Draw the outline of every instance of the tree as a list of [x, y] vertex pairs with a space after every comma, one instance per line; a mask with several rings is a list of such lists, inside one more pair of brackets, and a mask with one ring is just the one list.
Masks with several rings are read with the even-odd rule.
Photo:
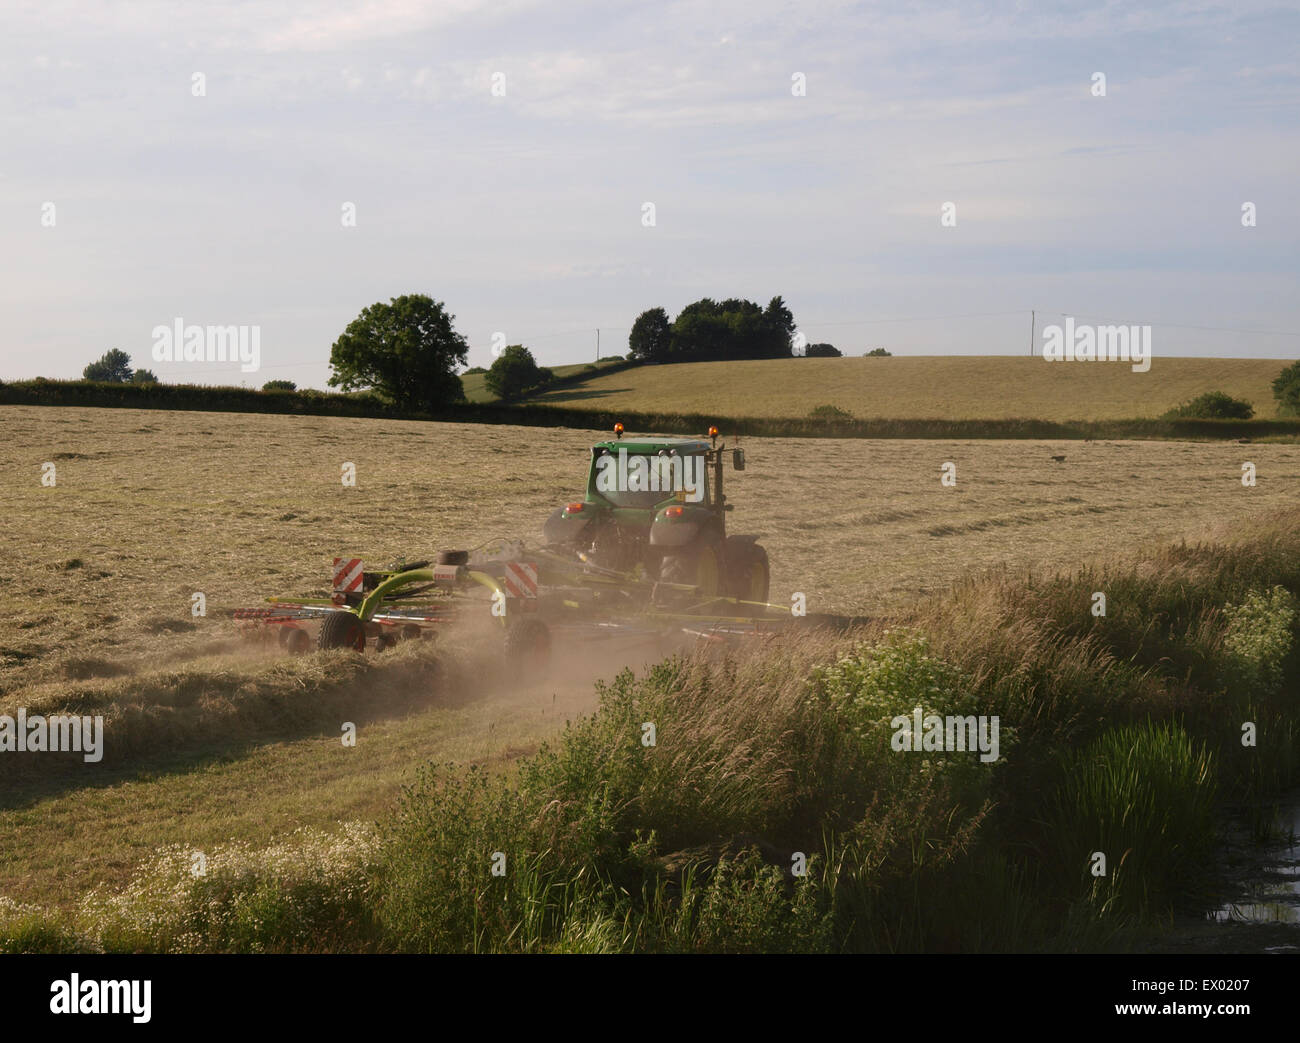
[[665, 360], [671, 352], [673, 327], [664, 308], [656, 307], [642, 312], [635, 321], [628, 338], [629, 352], [631, 357], [645, 361], [656, 362]]
[[771, 300], [764, 314], [764, 354], [758, 357], [771, 358], [784, 358], [791, 357], [793, 353], [792, 346], [795, 327], [793, 315], [784, 303], [783, 298], [778, 295]]
[[1201, 395], [1164, 413], [1164, 419], [1194, 418], [1199, 419], [1250, 419], [1253, 415], [1253, 407], [1249, 402], [1233, 398], [1223, 391], [1211, 391]]
[[1300, 415], [1300, 360], [1284, 368], [1272, 384], [1273, 392], [1278, 404], [1278, 414], [1286, 416]]
[[139, 385], [155, 385], [159, 383], [158, 379], [149, 369], [136, 369], [132, 374], [130, 379], [131, 383]]
[[805, 354], [806, 357], [818, 357], [827, 358], [842, 357], [842, 353], [832, 345], [827, 343], [808, 344]]
[[425, 295], [406, 295], [366, 307], [332, 346], [330, 361], [333, 373], [327, 382], [346, 391], [375, 389], [402, 409], [429, 410], [464, 400], [464, 390], [455, 369], [467, 365], [468, 343], [453, 327], [454, 316], [447, 313], [443, 304]]
[[502, 400], [510, 401], [546, 386], [552, 381], [553, 375], [550, 369], [538, 366], [531, 352], [523, 346], [517, 344], [505, 347], [488, 371], [484, 382], [488, 390]]
[[132, 372], [130, 364], [130, 355], [119, 349], [111, 349], [98, 360], [86, 366], [83, 372], [83, 378], [92, 381], [119, 383], [130, 382]]
[[882, 347], [866, 352], [863, 357], [891, 357], [892, 353]]
[[795, 321], [779, 295], [771, 300], [766, 310], [751, 301], [733, 298], [719, 302], [707, 297], [684, 307], [673, 323], [670, 355], [673, 361], [697, 361], [791, 357]]
[[281, 391], [292, 392], [297, 390], [296, 383], [288, 380], [280, 379], [276, 379], [266, 382], [262, 387], [262, 391]]

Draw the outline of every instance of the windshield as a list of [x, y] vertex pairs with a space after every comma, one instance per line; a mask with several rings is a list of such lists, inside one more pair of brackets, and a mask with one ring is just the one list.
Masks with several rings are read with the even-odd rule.
[[617, 508], [649, 509], [665, 501], [675, 499], [679, 491], [684, 492], [686, 503], [702, 503], [706, 497], [705, 462], [703, 455], [682, 456], [675, 454], [630, 454], [621, 448], [617, 453], [607, 452], [598, 455], [595, 462], [595, 490]]

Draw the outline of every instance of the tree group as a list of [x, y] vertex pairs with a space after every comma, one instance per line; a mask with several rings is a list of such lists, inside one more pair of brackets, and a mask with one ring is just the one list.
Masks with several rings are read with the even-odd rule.
[[786, 358], [793, 355], [794, 318], [781, 297], [777, 296], [764, 308], [751, 301], [733, 298], [719, 302], [707, 297], [684, 307], [672, 322], [663, 308], [652, 308], [638, 316], [629, 336], [629, 353], [632, 358], [649, 362], [675, 362]]

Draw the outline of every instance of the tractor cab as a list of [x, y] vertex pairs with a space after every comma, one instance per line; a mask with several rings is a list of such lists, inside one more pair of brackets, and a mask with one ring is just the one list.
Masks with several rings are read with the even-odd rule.
[[727, 537], [725, 513], [731, 510], [723, 490], [723, 456], [730, 454], [734, 470], [745, 470], [744, 449], [719, 446], [717, 428], [710, 428], [707, 439], [624, 437], [621, 423], [615, 427], [616, 438], [593, 445], [584, 498], [557, 509], [546, 522], [543, 535], [549, 546], [566, 546], [588, 563], [685, 587], [698, 586], [710, 593], [764, 602], [767, 595], [767, 556], [751, 537]]

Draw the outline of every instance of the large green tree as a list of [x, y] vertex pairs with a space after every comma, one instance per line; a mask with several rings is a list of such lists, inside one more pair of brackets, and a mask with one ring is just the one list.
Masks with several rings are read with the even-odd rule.
[[124, 383], [131, 381], [132, 373], [130, 355], [119, 349], [111, 349], [98, 360], [86, 366], [83, 372], [83, 378], [92, 381]]
[[347, 390], [375, 389], [403, 409], [430, 410], [465, 399], [457, 368], [467, 365], [468, 343], [453, 327], [454, 317], [429, 296], [417, 294], [392, 298], [388, 304], [380, 302], [365, 308], [332, 346], [330, 362], [333, 371], [328, 384]]
[[655, 362], [666, 360], [670, 354], [672, 346], [672, 325], [665, 310], [659, 306], [643, 312], [636, 319], [628, 337], [629, 354], [634, 358]]
[[505, 347], [501, 354], [487, 371], [484, 382], [488, 390], [499, 398], [509, 401], [546, 386], [551, 382], [553, 375], [550, 369], [538, 366], [532, 353], [522, 345], [510, 345]]
[[1278, 403], [1278, 411], [1281, 416], [1295, 416], [1300, 415], [1300, 360], [1291, 365], [1283, 369], [1273, 383], [1273, 391]]

